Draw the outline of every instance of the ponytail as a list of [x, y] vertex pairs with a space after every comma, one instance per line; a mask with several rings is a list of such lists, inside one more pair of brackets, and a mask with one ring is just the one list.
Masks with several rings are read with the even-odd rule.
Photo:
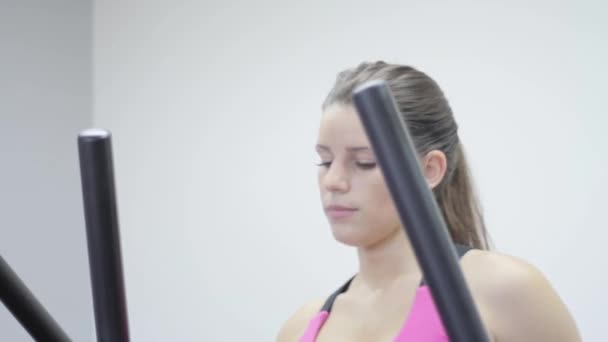
[[450, 234], [454, 242], [479, 249], [489, 249], [486, 229], [481, 209], [478, 200], [474, 191], [468, 166], [462, 146], [459, 142], [455, 147], [454, 156], [454, 168], [451, 175], [446, 179], [446, 182], [441, 184], [434, 189], [435, 196], [443, 215]]

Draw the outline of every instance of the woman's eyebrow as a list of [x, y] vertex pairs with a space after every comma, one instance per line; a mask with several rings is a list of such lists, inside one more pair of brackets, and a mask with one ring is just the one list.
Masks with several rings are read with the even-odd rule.
[[[345, 148], [347, 149], [346, 150], [350, 152], [356, 152], [370, 150], [371, 152], [371, 148], [367, 146], [349, 146]], [[316, 147], [317, 151], [318, 150], [330, 151], [330, 148], [328, 146], [320, 144], [317, 144]]]

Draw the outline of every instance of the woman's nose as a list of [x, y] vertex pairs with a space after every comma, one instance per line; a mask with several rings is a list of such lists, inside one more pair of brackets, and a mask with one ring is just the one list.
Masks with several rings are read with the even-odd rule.
[[343, 167], [336, 165], [336, 163], [332, 163], [332, 164], [323, 178], [323, 183], [325, 187], [328, 191], [337, 192], [345, 192], [349, 190], [349, 184], [348, 175], [346, 171]]

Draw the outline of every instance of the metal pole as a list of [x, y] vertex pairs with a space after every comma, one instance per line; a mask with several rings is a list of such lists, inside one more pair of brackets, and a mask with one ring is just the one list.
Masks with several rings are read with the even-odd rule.
[[23, 282], [4, 259], [0, 255], [0, 298], [6, 307], [21, 324], [34, 340], [38, 341], [61, 342], [71, 341], [71, 340], [30, 291]]
[[85, 215], [90, 272], [92, 287], [97, 338], [97, 342], [129, 342], [128, 316], [123, 274], [122, 260], [117, 208], [114, 179], [113, 158], [110, 132], [96, 129], [82, 131], [78, 137], [78, 141], [82, 187]]
[[490, 342], [483, 326], [460, 268], [455, 248], [449, 237], [444, 220], [433, 195], [425, 179], [408, 129], [400, 114], [389, 86], [383, 81], [369, 81], [353, 91], [353, 101], [379, 163], [402, 222], [432, 295], [451, 342]]

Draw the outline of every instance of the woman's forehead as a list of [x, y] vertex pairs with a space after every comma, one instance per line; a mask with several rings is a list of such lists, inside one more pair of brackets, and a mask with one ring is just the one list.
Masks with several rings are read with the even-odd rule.
[[335, 139], [351, 141], [351, 143], [356, 145], [367, 144], [367, 141], [363, 127], [356, 112], [352, 107], [342, 106], [334, 106], [323, 112], [321, 119], [319, 129], [319, 137], [325, 139]]

